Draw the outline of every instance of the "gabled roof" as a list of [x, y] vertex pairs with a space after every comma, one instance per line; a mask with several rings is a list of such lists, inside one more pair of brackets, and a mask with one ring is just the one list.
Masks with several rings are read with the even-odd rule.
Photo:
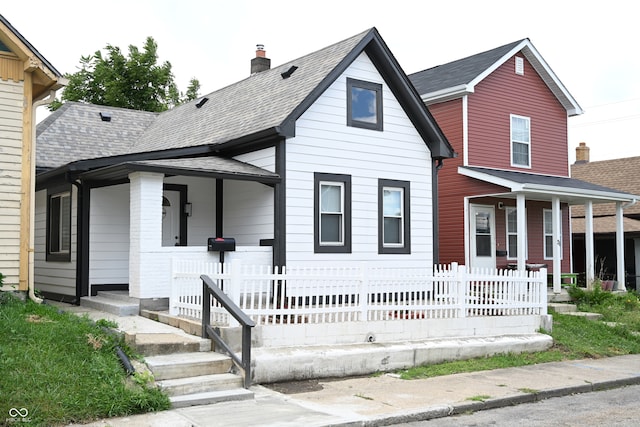
[[[56, 168], [78, 160], [105, 157], [110, 157], [130, 153], [131, 146], [142, 134], [157, 117], [159, 113], [154, 113], [74, 102], [65, 102], [60, 108], [52, 113], [38, 124], [36, 133], [37, 139], [36, 164], [39, 169], [45, 169]], [[110, 115], [111, 121], [103, 121], [101, 115]]]
[[0, 14], [0, 43], [10, 49], [12, 53], [22, 60], [29, 62], [28, 68], [36, 72], [37, 77], [34, 81], [34, 99], [42, 97], [51, 89], [57, 89], [63, 86], [66, 82], [61, 73], [24, 37], [10, 23], [5, 17]]
[[[75, 103], [56, 113], [38, 126], [38, 167], [62, 167], [79, 172], [125, 162], [178, 157], [210, 155], [225, 155], [232, 150], [236, 152], [269, 139], [281, 139], [295, 136], [295, 122], [363, 51], [370, 58], [403, 108], [430, 150], [433, 159], [452, 158], [455, 153], [409, 80], [376, 30], [372, 29], [285, 64], [253, 75], [236, 83], [165, 112], [157, 114]], [[112, 112], [112, 122], [102, 123], [98, 118], [101, 111]]]
[[[581, 163], [576, 163], [571, 166], [571, 177], [595, 184], [613, 188], [617, 190], [634, 194], [640, 194], [640, 181], [637, 176], [637, 171], [640, 170], [640, 156], [636, 157], [631, 157]], [[593, 212], [594, 216], [615, 215], [615, 205], [600, 205], [594, 207]], [[631, 206], [624, 209], [624, 215], [640, 215], [640, 203]], [[584, 216], [584, 210], [581, 206], [572, 211], [573, 216]]]
[[526, 193], [528, 199], [549, 200], [554, 196], [559, 196], [562, 202], [572, 204], [580, 204], [589, 199], [595, 203], [620, 202], [630, 203], [640, 200], [639, 196], [572, 178], [560, 177], [478, 167], [459, 167], [458, 172], [463, 175], [497, 185], [505, 187], [508, 193]]
[[408, 76], [426, 103], [441, 102], [459, 97], [474, 92], [476, 85], [517, 53], [521, 53], [529, 62], [566, 110], [569, 116], [579, 115], [583, 113], [582, 109], [532, 44], [528, 38], [517, 41], [480, 53], [445, 64], [414, 73]]
[[[355, 36], [269, 70], [257, 73], [243, 80], [207, 95], [202, 98], [161, 114], [143, 135], [131, 146], [131, 151], [142, 152], [208, 145], [217, 151], [236, 145], [273, 136], [294, 137], [295, 122], [309, 107], [362, 52], [366, 52], [378, 69], [411, 119], [435, 158], [452, 157], [453, 151], [433, 118], [422, 104], [413, 87], [375, 28], [372, 28]], [[204, 98], [208, 99], [199, 109], [195, 105]], [[289, 77], [282, 75], [297, 66]]]

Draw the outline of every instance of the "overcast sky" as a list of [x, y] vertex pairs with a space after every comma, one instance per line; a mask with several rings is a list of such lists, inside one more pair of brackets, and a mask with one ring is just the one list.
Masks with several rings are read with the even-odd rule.
[[640, 138], [635, 132], [640, 124], [640, 56], [637, 52], [640, 35], [637, 15], [631, 11], [632, 1], [587, 2], [583, 0], [540, 0], [526, 3], [506, 0], [390, 1], [325, 0], [321, 2], [278, 0], [249, 1], [185, 0], [111, 0], [102, 2], [71, 0], [32, 0], [28, 2], [3, 2], [0, 12], [61, 73], [76, 72], [81, 55], [89, 55], [109, 44], [119, 47], [126, 53], [130, 44], [142, 47], [148, 35], [158, 42], [160, 61], [170, 61], [180, 90], [186, 91], [189, 79], [195, 76], [201, 83], [202, 95], [249, 76], [249, 60], [255, 56], [255, 44], [263, 44], [273, 67], [342, 40], [375, 26], [407, 74], [464, 57], [527, 37], [585, 111], [583, 115], [569, 119], [569, 160], [575, 161], [575, 148], [581, 140], [591, 147], [591, 161], [640, 155]]

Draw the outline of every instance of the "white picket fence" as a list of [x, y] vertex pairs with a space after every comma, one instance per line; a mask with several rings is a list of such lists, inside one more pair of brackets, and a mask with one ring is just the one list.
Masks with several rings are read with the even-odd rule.
[[[510, 270], [469, 269], [456, 264], [419, 269], [376, 268], [364, 263], [346, 268], [293, 268], [247, 265], [238, 260], [228, 264], [174, 260], [172, 264], [172, 292], [170, 300], [170, 314], [197, 319], [202, 318], [202, 283], [200, 276], [205, 274], [215, 281], [234, 302], [259, 325], [282, 324], [353, 322], [408, 319], [454, 318], [481, 316], [543, 315], [547, 313], [547, 269], [533, 272]], [[211, 323], [221, 326], [236, 326], [222, 307], [213, 302], [211, 306]]]

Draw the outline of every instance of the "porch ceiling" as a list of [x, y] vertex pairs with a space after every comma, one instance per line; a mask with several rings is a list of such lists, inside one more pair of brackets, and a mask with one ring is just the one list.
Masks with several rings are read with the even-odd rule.
[[170, 176], [197, 176], [224, 179], [249, 180], [268, 184], [280, 182], [279, 174], [233, 159], [211, 156], [207, 157], [174, 159], [129, 161], [85, 172], [81, 175], [81, 179], [103, 181], [115, 181], [127, 179], [130, 172], [139, 171], [157, 172]]
[[476, 167], [458, 167], [458, 173], [476, 179], [500, 186], [505, 187], [505, 193], [495, 194], [502, 197], [515, 198], [518, 193], [525, 194], [525, 198], [544, 201], [551, 201], [553, 197], [558, 196], [561, 202], [572, 205], [583, 204], [589, 200], [593, 203], [603, 203], [618, 202], [629, 203], [636, 202], [640, 197], [613, 189], [571, 178], [510, 171]]

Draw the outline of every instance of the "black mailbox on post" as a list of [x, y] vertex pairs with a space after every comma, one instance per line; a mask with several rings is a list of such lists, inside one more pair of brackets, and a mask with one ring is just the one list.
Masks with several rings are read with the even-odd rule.
[[231, 251], [235, 251], [235, 238], [210, 237], [212, 238], [208, 238], [208, 251], [219, 252]]

